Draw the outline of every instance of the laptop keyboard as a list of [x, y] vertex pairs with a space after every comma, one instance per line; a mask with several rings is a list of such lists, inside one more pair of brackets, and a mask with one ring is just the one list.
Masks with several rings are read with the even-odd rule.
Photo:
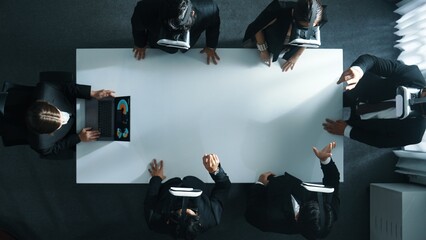
[[98, 127], [102, 138], [103, 137], [109, 137], [113, 135], [112, 130], [113, 129], [112, 124], [113, 126], [112, 117], [113, 112], [112, 109], [112, 102], [108, 101], [99, 101], [98, 104]]

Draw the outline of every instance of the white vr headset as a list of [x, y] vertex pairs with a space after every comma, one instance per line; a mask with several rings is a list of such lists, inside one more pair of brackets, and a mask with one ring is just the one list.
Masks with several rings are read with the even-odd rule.
[[202, 194], [202, 190], [198, 189], [189, 188], [183, 187], [171, 187], [169, 190], [169, 191], [173, 196], [180, 197], [189, 197], [191, 198], [198, 197]]
[[177, 48], [186, 50], [190, 48], [190, 32], [189, 30], [185, 30], [183, 33], [179, 34], [174, 37], [176, 39], [166, 39], [166, 38], [158, 40], [157, 43], [159, 45], [169, 47]]
[[402, 86], [399, 86], [396, 91], [395, 104], [396, 102], [396, 117], [400, 119], [404, 119], [410, 116], [416, 116], [422, 114], [426, 113], [418, 110], [423, 108], [422, 104], [426, 104], [426, 98], [421, 98], [421, 89], [411, 88], [406, 87]]

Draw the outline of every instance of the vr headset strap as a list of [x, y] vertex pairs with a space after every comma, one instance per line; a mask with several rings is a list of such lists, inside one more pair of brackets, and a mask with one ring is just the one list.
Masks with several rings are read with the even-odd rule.
[[426, 97], [422, 97], [424, 98], [419, 98], [411, 99], [410, 98], [409, 103], [410, 107], [412, 105], [423, 103], [426, 103]]
[[311, 16], [309, 25], [307, 33], [307, 39], [310, 39], [313, 34], [313, 24], [316, 18], [316, 14], [318, 7], [318, 2], [317, 4], [316, 0], [313, 0], [311, 10]]
[[324, 197], [323, 193], [317, 192], [318, 201], [320, 213], [320, 225], [321, 229], [324, 229], [325, 225], [325, 216], [324, 201]]

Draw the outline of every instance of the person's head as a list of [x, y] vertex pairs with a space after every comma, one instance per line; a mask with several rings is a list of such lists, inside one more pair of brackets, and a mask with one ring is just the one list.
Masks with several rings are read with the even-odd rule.
[[[323, 15], [323, 8], [320, 1], [321, 0], [298, 0], [293, 13], [293, 17], [296, 23], [302, 27], [308, 27], [311, 19], [311, 16], [315, 18], [313, 25], [317, 26], [321, 23]], [[314, 16], [312, 16], [312, 8], [313, 1], [314, 1], [318, 4], [317, 10]]]
[[27, 111], [25, 120], [27, 125], [28, 129], [39, 134], [49, 134], [54, 132], [61, 127], [62, 123], [61, 118], [61, 114], [58, 108], [45, 101], [41, 101], [39, 100], [32, 104]]
[[175, 239], [181, 239], [190, 240], [195, 239], [198, 234], [202, 232], [202, 227], [200, 221], [200, 217], [197, 212], [191, 209], [187, 209], [184, 217], [182, 219], [182, 209], [178, 209], [180, 210], [173, 211], [171, 215], [169, 220], [169, 224], [173, 225], [173, 229], [172, 234]]
[[[318, 202], [313, 200], [305, 203], [300, 207], [299, 215], [297, 221], [299, 225], [304, 236], [310, 239], [322, 238], [326, 237], [329, 233], [332, 227], [334, 220], [333, 213], [330, 204], [324, 204], [324, 219], [320, 219], [320, 210]], [[323, 228], [321, 222], [321, 221], [324, 221]]]
[[190, 0], [165, 0], [164, 12], [164, 16], [165, 22], [168, 28], [173, 31], [178, 31], [189, 30], [195, 21], [195, 13], [192, 4]]

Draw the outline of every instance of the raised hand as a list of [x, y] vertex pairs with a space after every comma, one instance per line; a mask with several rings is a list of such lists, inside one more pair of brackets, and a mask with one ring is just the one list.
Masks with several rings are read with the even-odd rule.
[[350, 68], [344, 71], [340, 77], [337, 83], [338, 84], [345, 82], [348, 84], [345, 86], [345, 90], [350, 90], [356, 87], [357, 84], [364, 74], [361, 68], [357, 67], [350, 67]]
[[315, 147], [313, 147], [313, 151], [316, 156], [322, 161], [324, 161], [328, 158], [332, 156], [332, 148], [333, 150], [336, 146], [336, 142], [332, 142], [327, 145], [320, 151]]
[[215, 154], [206, 154], [202, 157], [203, 163], [203, 164], [206, 169], [209, 173], [213, 173], [218, 170], [220, 161], [217, 155]]
[[157, 176], [161, 178], [163, 181], [166, 177], [164, 176], [163, 169], [163, 160], [160, 160], [160, 161], [158, 164], [156, 159], [152, 159], [154, 160], [150, 163], [150, 167], [152, 168], [148, 169], [148, 170], [152, 177]]

